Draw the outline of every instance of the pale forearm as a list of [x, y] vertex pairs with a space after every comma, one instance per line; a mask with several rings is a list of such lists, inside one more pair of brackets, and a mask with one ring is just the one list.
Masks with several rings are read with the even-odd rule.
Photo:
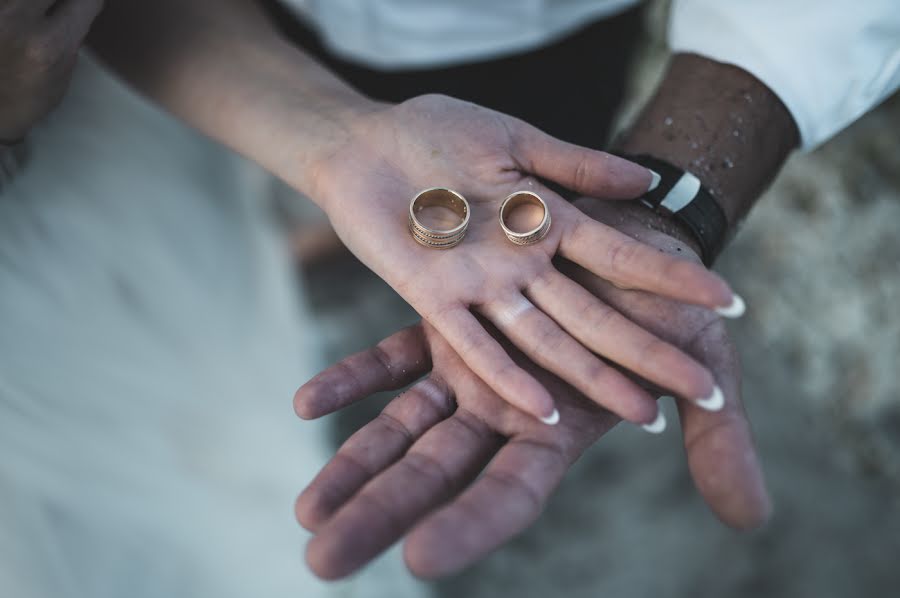
[[255, 2], [243, 0], [113, 0], [96, 24], [89, 42], [103, 60], [138, 89], [193, 126], [257, 162], [298, 189], [314, 197], [315, 162], [343, 140], [354, 116], [375, 106], [291, 44], [281, 39]]

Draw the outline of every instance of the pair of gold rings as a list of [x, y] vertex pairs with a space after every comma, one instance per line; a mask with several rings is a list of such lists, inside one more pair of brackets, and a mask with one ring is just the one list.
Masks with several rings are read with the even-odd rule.
[[[422, 191], [413, 198], [409, 206], [409, 229], [414, 239], [426, 247], [442, 249], [454, 247], [461, 242], [467, 231], [470, 219], [470, 207], [467, 201], [461, 194], [446, 188], [431, 188]], [[544, 238], [550, 229], [551, 221], [549, 210], [544, 200], [538, 195], [530, 191], [517, 191], [505, 198], [500, 207], [499, 214], [500, 226], [509, 240], [518, 245], [530, 245], [538, 242]], [[533, 205], [542, 208], [542, 218], [537, 227], [524, 232], [518, 232], [509, 227], [508, 218], [514, 209], [525, 205]], [[431, 207], [441, 208], [456, 217], [450, 226], [427, 226], [420, 221], [419, 215], [422, 210]]]

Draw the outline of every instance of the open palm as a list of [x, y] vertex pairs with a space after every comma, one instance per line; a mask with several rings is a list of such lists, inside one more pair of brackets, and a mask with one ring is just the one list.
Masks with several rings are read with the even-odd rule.
[[[599, 319], [611, 310], [576, 283], [559, 273], [551, 260], [560, 255], [619, 287], [645, 290], [712, 309], [730, 305], [734, 294], [720, 278], [693, 262], [662, 253], [588, 217], [540, 183], [539, 176], [596, 197], [633, 198], [646, 191], [652, 175], [646, 169], [613, 156], [558, 141], [512, 117], [444, 96], [424, 96], [375, 111], [355, 121], [350, 138], [317, 166], [314, 191], [344, 243], [430, 322], [490, 389], [535, 418], [549, 418], [554, 412], [554, 400], [542, 384], [510, 359], [496, 338], [488, 334], [477, 315], [487, 320], [536, 364], [565, 380], [590, 399], [630, 421], [647, 424], [657, 417], [656, 403], [648, 393], [599, 359], [597, 353], [627, 368], [637, 369], [636, 357], [654, 338], [639, 327], [621, 320], [614, 344], [581, 325], [580, 316]], [[468, 235], [460, 246], [442, 251], [419, 246], [406, 231], [407, 204], [417, 190], [438, 185], [461, 191], [472, 206]], [[502, 198], [517, 190], [536, 191], [546, 200], [554, 222], [546, 239], [525, 248], [508, 242], [496, 219]], [[660, 342], [654, 346], [667, 357], [668, 369], [641, 373], [658, 384], [674, 385], [681, 396], [700, 401], [716, 394], [714, 378], [705, 367], [673, 347]]]

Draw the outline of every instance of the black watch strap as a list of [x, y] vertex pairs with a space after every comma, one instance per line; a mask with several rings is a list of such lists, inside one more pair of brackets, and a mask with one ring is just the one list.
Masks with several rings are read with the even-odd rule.
[[622, 157], [652, 170], [659, 174], [661, 178], [658, 186], [644, 195], [640, 200], [647, 206], [659, 212], [670, 215], [683, 224], [695, 237], [700, 247], [702, 259], [705, 265], [710, 266], [724, 244], [727, 233], [727, 222], [723, 210], [704, 187], [696, 176], [660, 159], [646, 155], [634, 155], [618, 154]]

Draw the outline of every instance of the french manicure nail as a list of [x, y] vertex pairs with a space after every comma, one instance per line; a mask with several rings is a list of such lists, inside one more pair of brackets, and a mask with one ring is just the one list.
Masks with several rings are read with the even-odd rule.
[[541, 418], [540, 419], [542, 422], [548, 425], [556, 425], [560, 419], [560, 415], [557, 409], [554, 409], [553, 413], [549, 416]]
[[647, 192], [651, 192], [659, 186], [661, 180], [661, 176], [656, 172], [650, 169], [648, 169], [652, 176], [651, 182], [648, 188], [647, 187]]
[[695, 400], [695, 404], [703, 409], [713, 412], [721, 410], [724, 405], [724, 395], [718, 386], [714, 386], [712, 394], [707, 398]]
[[653, 434], [659, 434], [663, 432], [666, 428], [666, 419], [662, 410], [663, 409], [659, 409], [656, 417], [654, 421], [648, 424], [642, 425], [642, 428], [646, 431]]
[[734, 319], [743, 315], [746, 309], [745, 301], [737, 294], [733, 294], [732, 302], [728, 306], [716, 308], [715, 311], [720, 315], [726, 318]]

